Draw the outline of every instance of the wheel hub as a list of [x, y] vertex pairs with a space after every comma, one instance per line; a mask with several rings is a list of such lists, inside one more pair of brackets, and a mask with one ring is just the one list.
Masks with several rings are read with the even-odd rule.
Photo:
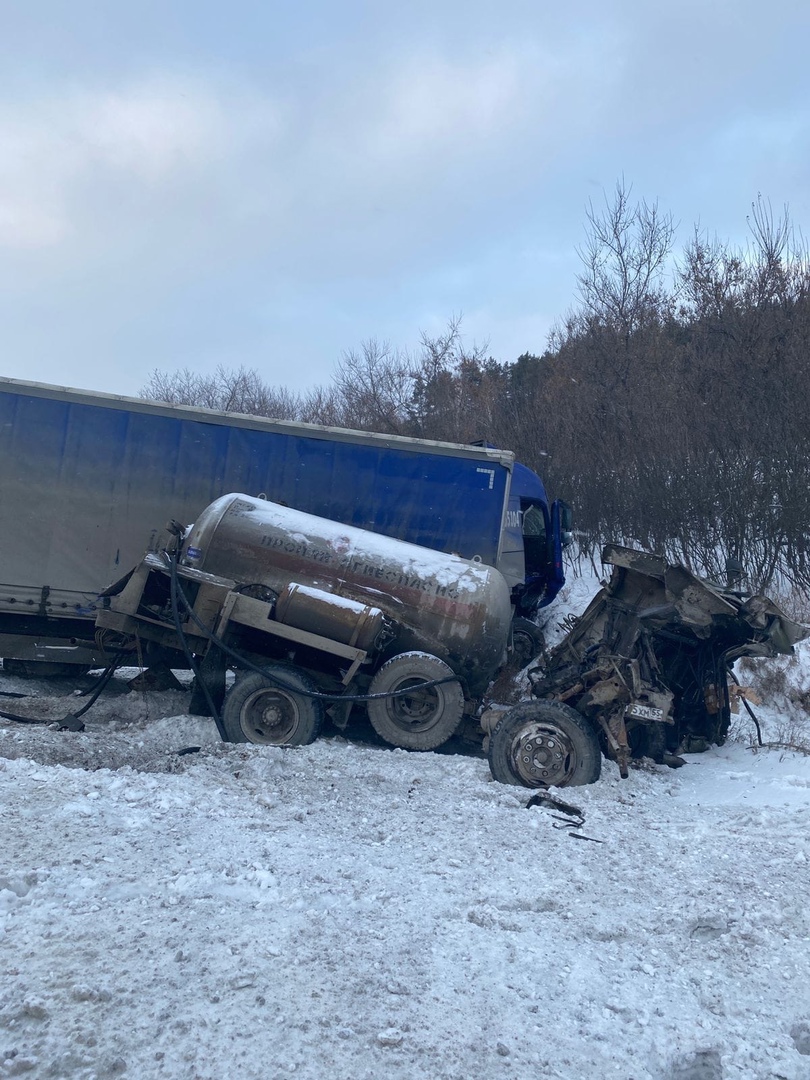
[[280, 691], [264, 689], [252, 695], [244, 704], [241, 715], [241, 725], [251, 741], [278, 744], [285, 742], [295, 730], [298, 714], [297, 708], [294, 701]]
[[[438, 707], [438, 699], [434, 690], [417, 690], [412, 694], [406, 694], [392, 699], [393, 711], [397, 722], [407, 727], [421, 730], [432, 723]], [[418, 685], [419, 679], [407, 679], [398, 689], [405, 689], [409, 685]]]
[[278, 726], [282, 721], [282, 711], [277, 703], [269, 703], [262, 709], [261, 716], [261, 720], [264, 725], [270, 727]]
[[533, 723], [524, 728], [514, 741], [512, 749], [512, 760], [517, 774], [531, 786], [541, 785], [545, 786], [562, 785], [571, 777], [576, 765], [576, 755], [573, 745], [563, 733], [552, 725]]

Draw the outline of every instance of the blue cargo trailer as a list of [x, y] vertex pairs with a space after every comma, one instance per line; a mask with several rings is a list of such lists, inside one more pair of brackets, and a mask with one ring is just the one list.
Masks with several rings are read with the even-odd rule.
[[99, 593], [165, 540], [164, 526], [172, 519], [188, 524], [215, 499], [234, 490], [261, 497], [322, 517], [494, 566], [504, 574], [523, 613], [550, 601], [562, 584], [560, 505], [550, 508], [541, 480], [506, 451], [484, 446], [467, 446], [261, 418], [0, 378], [0, 654], [8, 658], [89, 662], [98, 659], [91, 640]]

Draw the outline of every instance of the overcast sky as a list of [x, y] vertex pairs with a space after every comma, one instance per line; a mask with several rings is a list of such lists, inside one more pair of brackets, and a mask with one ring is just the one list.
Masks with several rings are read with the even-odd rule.
[[666, 7], [644, 0], [550, 3], [540, 0], [410, 0], [400, 3], [168, 0], [0, 0], [0, 335], [4, 375], [126, 394], [136, 393], [153, 369], [255, 366], [268, 382], [298, 389], [326, 382], [342, 353], [372, 336], [406, 347], [461, 313], [465, 334], [505, 362], [545, 347], [548, 330], [573, 302], [588, 200], [599, 203], [623, 175], [636, 197], [656, 201], [680, 223], [678, 240], [686, 243], [696, 222], [723, 239], [744, 242], [750, 204], [760, 193], [810, 235], [810, 5], [803, 1], [687, 0]]

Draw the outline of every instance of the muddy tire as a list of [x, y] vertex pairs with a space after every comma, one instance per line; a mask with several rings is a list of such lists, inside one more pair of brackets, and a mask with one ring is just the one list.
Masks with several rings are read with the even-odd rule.
[[601, 753], [597, 735], [589, 723], [573, 709], [559, 702], [529, 701], [520, 704], [504, 715], [491, 734], [488, 751], [490, 769], [495, 780], [503, 783], [535, 788], [553, 786], [581, 786], [596, 782], [601, 772]]
[[[455, 680], [446, 683], [395, 697], [389, 697], [367, 702], [367, 708], [370, 722], [379, 736], [391, 745], [410, 750], [430, 750], [439, 747], [451, 737], [459, 726], [463, 716], [464, 698], [460, 684]], [[454, 676], [452, 669], [437, 657], [419, 652], [407, 652], [394, 657], [385, 663], [375, 676], [369, 687], [369, 694], [382, 694], [405, 690], [410, 686]]]
[[283, 664], [276, 664], [265, 667], [270, 677], [253, 672], [240, 676], [226, 695], [222, 712], [222, 722], [229, 741], [237, 743], [249, 743], [280, 746], [300, 746], [313, 742], [320, 732], [324, 715], [322, 703], [301, 693], [317, 691], [317, 686], [309, 676], [299, 669]]

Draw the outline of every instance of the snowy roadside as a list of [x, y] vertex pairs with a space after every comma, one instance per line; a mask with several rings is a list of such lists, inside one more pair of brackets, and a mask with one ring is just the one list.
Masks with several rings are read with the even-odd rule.
[[[585, 811], [582, 841], [545, 809], [525, 809], [529, 792], [492, 783], [485, 760], [463, 756], [412, 754], [329, 738], [295, 751], [220, 744], [211, 722], [183, 715], [184, 694], [111, 695], [90, 712], [85, 734], [0, 724], [0, 796], [5, 836], [0, 861], [0, 1076], [222, 1078], [331, 1077], [564, 1078], [615, 1076], [624, 1079], [810, 1078], [810, 758], [786, 752], [752, 752], [737, 744], [689, 758], [686, 768], [635, 768], [626, 782], [608, 762], [598, 784], [561, 793]], [[777, 725], [778, 715], [762, 710], [766, 724]], [[0, 676], [0, 690], [19, 687]]]

